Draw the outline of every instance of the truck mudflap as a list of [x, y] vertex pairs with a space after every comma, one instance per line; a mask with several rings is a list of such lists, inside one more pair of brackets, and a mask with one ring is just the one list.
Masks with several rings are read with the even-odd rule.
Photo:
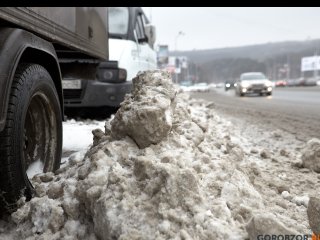
[[[61, 75], [55, 50], [52, 44], [40, 38], [29, 32], [15, 28], [0, 28], [0, 61], [1, 65], [0, 70], [0, 132], [4, 129], [7, 112], [9, 97], [14, 74], [19, 63], [22, 59], [35, 62], [49, 68], [48, 71], [52, 73], [59, 96], [61, 106], [63, 106], [63, 99], [61, 83]], [[43, 59], [49, 60], [47, 62]]]

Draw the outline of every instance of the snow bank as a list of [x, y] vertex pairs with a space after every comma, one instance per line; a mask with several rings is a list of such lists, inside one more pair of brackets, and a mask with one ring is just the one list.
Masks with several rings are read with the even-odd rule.
[[[37, 175], [32, 179], [37, 195], [12, 214], [12, 220], [18, 226], [11, 232], [15, 239], [182, 239], [243, 239], [248, 237], [246, 225], [256, 212], [266, 208], [261, 195], [252, 183], [260, 173], [254, 164], [243, 163], [247, 156], [241, 147], [232, 141], [227, 131], [231, 125], [215, 114], [212, 103], [193, 100], [173, 87], [168, 75], [160, 71], [148, 71], [140, 74], [133, 81], [134, 85], [132, 93], [127, 97], [113, 120], [105, 124], [105, 132], [98, 130], [93, 131], [94, 137], [94, 145], [86, 154], [84, 159], [75, 155], [63, 168], [58, 170], [55, 174], [49, 173]], [[263, 216], [253, 219], [255, 225]]]

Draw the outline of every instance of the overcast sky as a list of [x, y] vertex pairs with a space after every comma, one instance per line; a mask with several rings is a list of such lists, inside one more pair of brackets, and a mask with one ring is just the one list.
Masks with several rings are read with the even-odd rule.
[[[320, 38], [320, 7], [306, 8], [294, 8], [290, 7], [282, 8], [271, 8], [255, 7], [253, 8], [237, 7], [153, 7], [143, 7], [147, 16], [157, 28], [157, 39], [156, 44], [169, 44], [169, 50], [175, 50], [175, 45], [178, 50], [206, 49], [247, 45], [271, 42], [276, 42], [288, 40], [303, 40]], [[184, 35], [177, 35], [181, 31]]]

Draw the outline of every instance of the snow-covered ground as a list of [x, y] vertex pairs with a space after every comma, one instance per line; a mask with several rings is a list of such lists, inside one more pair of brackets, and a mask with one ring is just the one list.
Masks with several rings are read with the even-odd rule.
[[92, 131], [97, 128], [104, 129], [105, 121], [89, 120], [91, 119], [85, 120], [81, 120], [77, 121], [73, 119], [69, 119], [63, 123], [63, 156], [61, 161], [62, 165], [66, 164], [70, 156], [82, 154], [86, 152], [91, 146], [93, 142], [93, 138]]
[[[301, 159], [306, 145], [282, 130], [266, 131], [262, 125], [254, 125], [239, 119], [238, 124], [231, 124], [230, 120], [219, 116], [212, 102], [191, 99], [187, 94], [177, 93], [166, 74], [157, 71], [137, 76], [132, 94], [128, 97], [112, 121], [108, 120], [105, 128], [105, 123], [96, 121], [67, 121], [64, 125], [64, 152], [71, 154], [69, 160], [55, 173], [42, 174], [34, 177], [32, 181], [35, 187], [37, 196], [27, 203], [22, 203], [20, 208], [6, 221], [0, 221], [0, 239], [165, 239], [256, 239], [257, 234], [269, 235], [276, 234], [311, 234], [307, 214], [309, 198], [317, 195], [320, 188], [319, 174], [303, 166]], [[103, 130], [94, 132], [94, 145], [91, 131], [97, 127]]]

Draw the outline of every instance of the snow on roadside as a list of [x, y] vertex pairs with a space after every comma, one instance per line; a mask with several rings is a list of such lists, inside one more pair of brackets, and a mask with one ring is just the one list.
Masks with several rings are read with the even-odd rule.
[[[255, 226], [256, 222], [270, 220], [279, 231], [296, 232], [303, 234], [309, 233], [306, 212], [308, 189], [302, 189], [293, 177], [298, 176], [303, 179], [303, 173], [290, 165], [290, 160], [285, 149], [275, 149], [261, 139], [276, 135], [282, 137], [281, 133], [262, 133], [259, 139], [245, 138], [253, 133], [240, 130], [244, 126], [235, 126], [225, 119], [218, 116], [213, 103], [191, 99], [185, 94], [179, 93], [170, 82], [168, 74], [158, 71], [141, 73], [134, 81], [135, 86], [132, 95], [128, 96], [113, 120], [106, 123], [105, 131], [94, 131], [95, 143], [85, 155], [79, 154], [72, 155], [67, 164], [54, 174], [48, 173], [35, 176], [32, 180], [36, 190], [36, 196], [12, 214], [8, 230], [4, 230], [0, 221], [0, 237], [10, 237], [14, 239], [189, 239], [244, 239], [255, 235], [258, 228], [265, 232], [264, 226]], [[308, 172], [310, 179], [305, 180], [304, 187], [311, 183], [316, 173]], [[295, 158], [300, 155], [298, 151], [290, 151], [289, 155]], [[252, 219], [256, 221], [249, 228], [245, 228]], [[251, 126], [251, 131], [260, 131]]]
[[91, 120], [77, 121], [73, 120], [75, 119], [70, 119], [63, 123], [63, 151], [79, 151], [88, 148], [92, 143], [92, 130], [98, 128], [104, 128], [104, 124], [106, 124], [102, 121]]
[[90, 120], [75, 121], [73, 118], [64, 122], [63, 123], [63, 150], [62, 148], [63, 155], [61, 161], [62, 168], [68, 161], [69, 157], [83, 158], [88, 149], [92, 146], [92, 130], [98, 128], [104, 128], [105, 123], [104, 121]]

